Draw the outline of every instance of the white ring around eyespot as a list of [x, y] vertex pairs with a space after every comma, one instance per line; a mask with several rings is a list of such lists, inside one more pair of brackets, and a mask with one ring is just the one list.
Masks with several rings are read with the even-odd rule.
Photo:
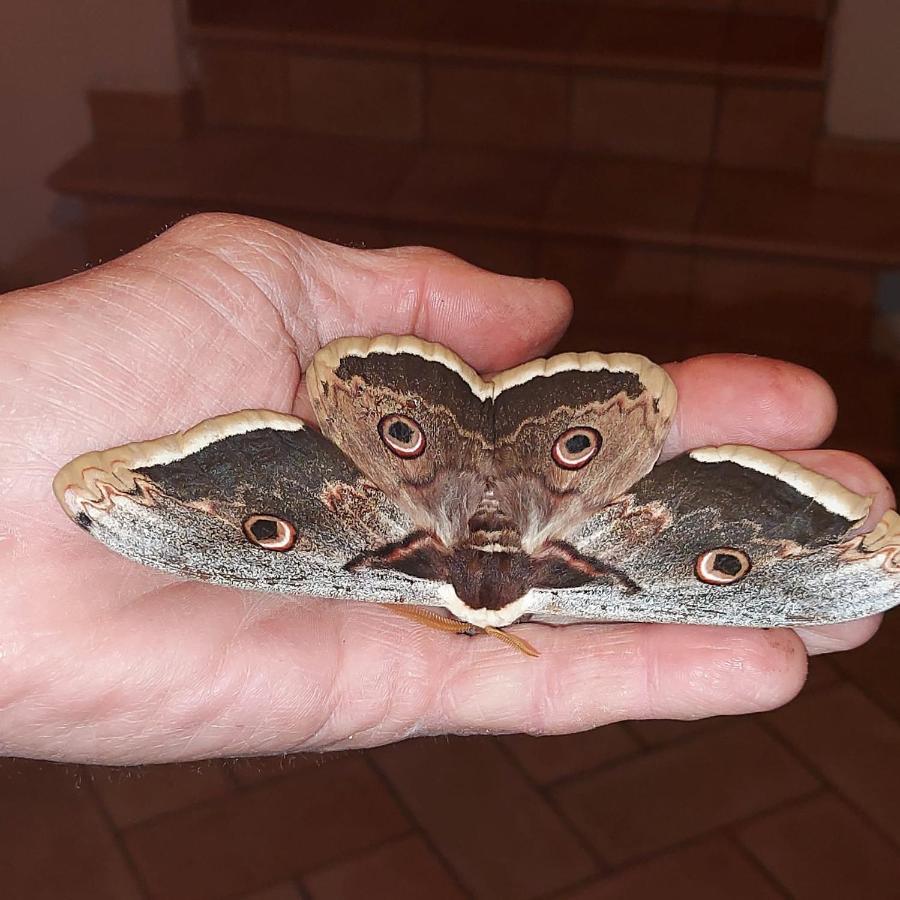
[[[420, 425], [412, 418], [400, 413], [392, 413], [382, 417], [378, 424], [379, 434], [383, 442], [393, 454], [403, 459], [413, 459], [421, 455], [425, 451], [426, 441], [424, 431]], [[417, 437], [416, 442], [408, 447], [397, 443], [389, 434], [388, 429], [395, 420], [405, 424]]]
[[[699, 580], [712, 585], [730, 585], [742, 580], [749, 572], [751, 568], [751, 561], [746, 553], [738, 549], [730, 547], [720, 547], [704, 552], [698, 556], [695, 563], [695, 572]], [[715, 568], [716, 557], [720, 555], [729, 555], [737, 559], [741, 565], [740, 571], [733, 576], [720, 571]]]
[[[588, 426], [576, 426], [568, 429], [558, 436], [551, 449], [551, 457], [556, 465], [567, 470], [577, 470], [588, 464], [599, 451], [602, 445], [602, 438], [597, 430]], [[580, 434], [584, 434], [591, 441], [586, 448], [574, 456], [567, 456], [568, 451], [564, 449], [565, 442]]]
[[[243, 531], [249, 541], [262, 549], [283, 552], [292, 548], [296, 540], [296, 528], [286, 520], [276, 516], [264, 514], [258, 514], [247, 517], [242, 524]], [[270, 521], [276, 524], [277, 532], [275, 538], [260, 539], [253, 535], [252, 526], [259, 521]]]

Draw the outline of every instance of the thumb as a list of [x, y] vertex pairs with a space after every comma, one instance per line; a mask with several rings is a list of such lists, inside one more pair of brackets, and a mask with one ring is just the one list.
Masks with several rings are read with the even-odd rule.
[[295, 342], [301, 363], [304, 367], [318, 347], [339, 336], [370, 336], [383, 333], [412, 334], [448, 345], [481, 371], [504, 368], [549, 351], [562, 335], [571, 317], [571, 300], [566, 288], [554, 281], [498, 275], [479, 268], [440, 250], [422, 247], [364, 250], [328, 243], [270, 222], [236, 215], [206, 214], [186, 219], [144, 249], [168, 252], [171, 244], [204, 248], [252, 281], [280, 311], [286, 330]]

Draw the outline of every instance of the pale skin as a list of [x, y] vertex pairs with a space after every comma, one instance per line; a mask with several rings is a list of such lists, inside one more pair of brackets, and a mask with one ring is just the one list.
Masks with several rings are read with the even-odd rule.
[[[173, 432], [211, 416], [244, 408], [265, 408], [313, 418], [300, 380], [317, 348], [337, 336], [411, 333], [446, 344], [481, 371], [498, 370], [549, 352], [567, 325], [572, 304], [561, 284], [498, 276], [431, 249], [359, 250], [330, 245], [267, 222], [209, 214], [188, 220], [132, 254], [62, 281], [5, 295], [0, 308], [0, 754], [117, 764], [372, 746], [419, 734], [493, 732], [565, 733], [634, 718], [691, 718], [765, 710], [789, 701], [803, 685], [808, 655], [857, 647], [876, 631], [877, 618], [799, 632], [660, 625], [515, 626], [511, 630], [541, 650], [533, 659], [490, 637], [446, 634], [374, 605], [255, 594], [178, 580], [117, 556], [72, 525], [51, 495], [56, 468], [82, 452]], [[814, 450], [834, 425], [835, 403], [829, 387], [810, 370], [766, 359], [719, 355], [667, 365], [680, 393], [679, 411], [663, 457], [707, 443], [749, 443], [780, 451], [874, 498], [872, 522], [894, 501], [885, 480], [870, 464], [853, 454]]]

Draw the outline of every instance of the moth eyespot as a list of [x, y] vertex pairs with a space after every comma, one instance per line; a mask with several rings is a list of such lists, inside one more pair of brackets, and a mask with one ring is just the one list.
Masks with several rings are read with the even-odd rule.
[[420, 425], [411, 418], [401, 414], [395, 413], [384, 416], [379, 422], [378, 429], [382, 440], [391, 452], [400, 457], [406, 459], [416, 458], [424, 452], [426, 445], [424, 432]]
[[296, 528], [288, 521], [272, 515], [258, 514], [247, 517], [242, 524], [243, 532], [250, 542], [266, 550], [283, 551], [290, 550], [294, 545], [296, 538]]
[[695, 565], [696, 576], [703, 582], [713, 585], [730, 585], [742, 580], [749, 572], [751, 568], [751, 560], [746, 553], [738, 549], [727, 547], [721, 547], [704, 552], [697, 557]]
[[551, 452], [551, 456], [554, 462], [562, 468], [571, 470], [580, 469], [589, 463], [599, 451], [602, 445], [602, 438], [598, 431], [589, 427], [575, 427], [567, 430], [558, 437], [554, 443]]

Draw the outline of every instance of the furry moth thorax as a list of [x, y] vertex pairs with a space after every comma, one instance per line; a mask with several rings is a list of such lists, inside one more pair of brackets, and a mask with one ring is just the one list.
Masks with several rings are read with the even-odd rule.
[[82, 455], [62, 468], [54, 481], [55, 494], [70, 517], [114, 550], [148, 565], [232, 587], [439, 608], [475, 627], [502, 627], [518, 621], [641, 621], [762, 626], [807, 625], [847, 620], [884, 610], [900, 601], [900, 518], [890, 510], [868, 535], [855, 533], [868, 513], [869, 499], [775, 454], [744, 445], [698, 449], [663, 464], [656, 463], [676, 409], [676, 388], [662, 368], [635, 354], [570, 353], [530, 362], [485, 380], [449, 349], [411, 337], [339, 338], [316, 353], [305, 378], [321, 433], [291, 416], [257, 409], [216, 417], [178, 434]]

